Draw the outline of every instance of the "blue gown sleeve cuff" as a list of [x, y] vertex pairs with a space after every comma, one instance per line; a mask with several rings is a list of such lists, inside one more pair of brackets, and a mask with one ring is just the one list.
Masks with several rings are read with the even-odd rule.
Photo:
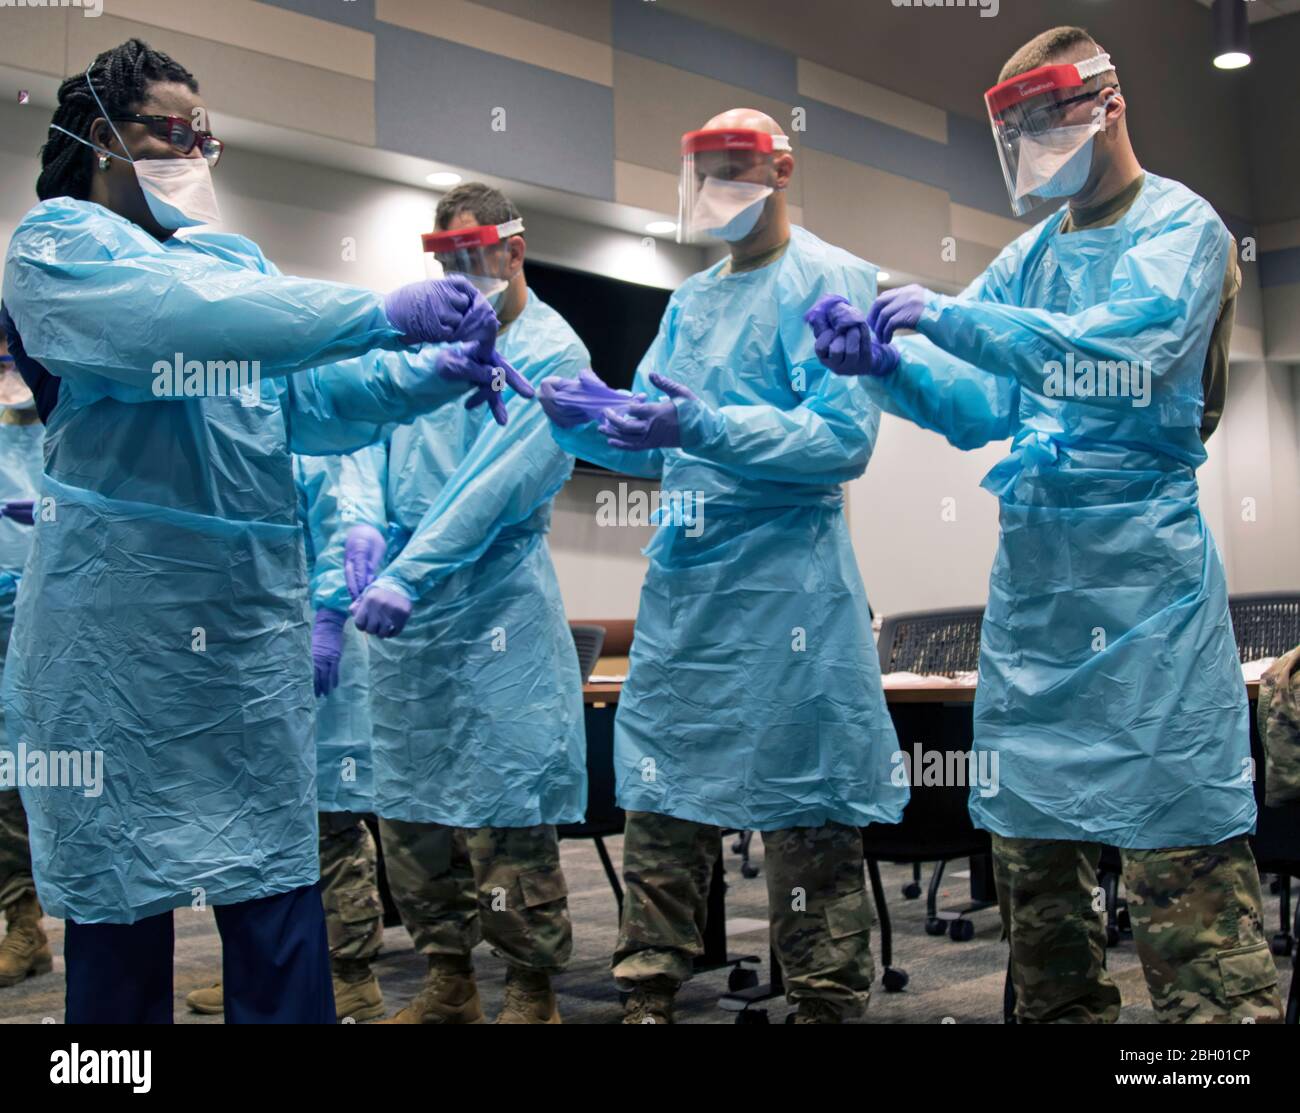
[[721, 414], [699, 399], [676, 399], [674, 403], [677, 409], [682, 448], [692, 452], [709, 446], [718, 442], [723, 435], [725, 427], [725, 419]]

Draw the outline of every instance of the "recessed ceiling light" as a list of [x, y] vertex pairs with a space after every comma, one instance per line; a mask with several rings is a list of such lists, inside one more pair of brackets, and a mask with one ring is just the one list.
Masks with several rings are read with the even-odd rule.
[[666, 235], [676, 231], [676, 223], [672, 221], [660, 220], [649, 222], [645, 227], [645, 231], [655, 235]]
[[441, 188], [450, 188], [460, 183], [462, 179], [462, 175], [452, 172], [435, 172], [427, 175], [426, 181], [433, 186]]

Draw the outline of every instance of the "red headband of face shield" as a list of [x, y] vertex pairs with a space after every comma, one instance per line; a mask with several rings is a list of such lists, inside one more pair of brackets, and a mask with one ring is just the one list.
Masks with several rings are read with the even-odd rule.
[[521, 218], [498, 225], [483, 225], [422, 234], [427, 271], [431, 277], [442, 277], [449, 274], [461, 274], [474, 278], [491, 279], [494, 290], [506, 277], [509, 267], [508, 254], [499, 248], [512, 236], [522, 234], [525, 229]]

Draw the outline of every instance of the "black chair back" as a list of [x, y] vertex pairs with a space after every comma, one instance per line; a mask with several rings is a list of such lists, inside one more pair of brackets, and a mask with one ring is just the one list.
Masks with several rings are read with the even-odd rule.
[[595, 669], [602, 652], [606, 632], [604, 626], [579, 624], [570, 622], [570, 627], [578, 655], [583, 684], [587, 683]]
[[1241, 660], [1247, 662], [1261, 658], [1281, 656], [1300, 644], [1300, 592], [1284, 592], [1233, 595], [1228, 599], [1234, 634]]
[[942, 675], [951, 677], [960, 672], [972, 671], [978, 668], [980, 637], [983, 614], [982, 606], [947, 610], [903, 613], [884, 617], [878, 645], [882, 674], [905, 671], [926, 675]]

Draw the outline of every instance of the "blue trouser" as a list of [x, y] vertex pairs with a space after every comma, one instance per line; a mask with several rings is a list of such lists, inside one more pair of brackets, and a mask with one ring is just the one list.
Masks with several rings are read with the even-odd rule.
[[[318, 885], [312, 885], [264, 898], [213, 908], [223, 947], [223, 993], [226, 1023], [336, 1023], [326, 927]], [[173, 915], [167, 912], [130, 924], [81, 924], [67, 920], [65, 940], [66, 988], [66, 1023], [169, 1024], [173, 1018]]]

